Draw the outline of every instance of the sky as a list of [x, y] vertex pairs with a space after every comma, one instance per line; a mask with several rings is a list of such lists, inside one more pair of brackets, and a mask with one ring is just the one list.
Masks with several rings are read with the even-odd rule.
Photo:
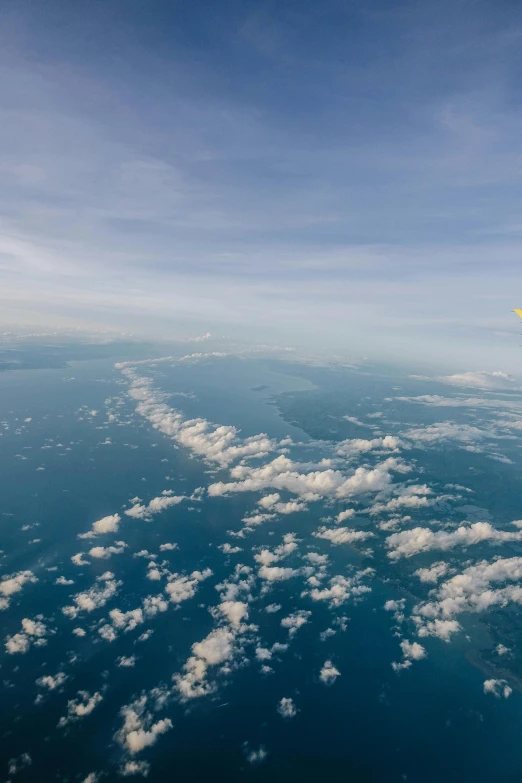
[[0, 37], [0, 325], [98, 326], [154, 336], [200, 332], [357, 351], [401, 359], [431, 357], [471, 369], [516, 370], [520, 363], [518, 324], [511, 308], [521, 307], [522, 61], [522, 5], [507, 0], [384, 2], [369, 0], [304, 0], [140, 1], [42, 2], [3, 1]]

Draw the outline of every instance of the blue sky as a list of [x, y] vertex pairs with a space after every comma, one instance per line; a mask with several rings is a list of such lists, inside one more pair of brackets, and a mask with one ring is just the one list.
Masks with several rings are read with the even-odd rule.
[[2, 216], [0, 247], [0, 306], [5, 324], [99, 325], [158, 335], [204, 331], [282, 342], [300, 342], [386, 355], [466, 359], [471, 368], [507, 362], [510, 371], [519, 365], [517, 324], [510, 308], [522, 305], [521, 243], [522, 125], [522, 5], [514, 2], [313, 2], [99, 2], [79, 3], [4, 2], [0, 50], [0, 193]]

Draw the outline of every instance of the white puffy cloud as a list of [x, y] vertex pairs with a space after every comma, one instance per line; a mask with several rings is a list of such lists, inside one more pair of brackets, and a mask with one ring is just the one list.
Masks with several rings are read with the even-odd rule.
[[209, 462], [214, 462], [223, 467], [230, 465], [233, 461], [249, 457], [263, 456], [276, 449], [278, 444], [264, 433], [241, 439], [239, 430], [234, 426], [216, 425], [202, 418], [184, 420], [182, 414], [166, 405], [161, 394], [155, 391], [149, 379], [138, 376], [133, 367], [122, 368], [123, 373], [130, 381], [129, 396], [137, 401], [136, 411], [152, 423], [153, 427], [170, 437], [176, 442]]
[[411, 509], [426, 508], [450, 496], [441, 496], [437, 498], [426, 497], [432, 494], [432, 490], [425, 484], [423, 485], [412, 485], [398, 490], [398, 495], [383, 503], [377, 503], [372, 506], [370, 510], [370, 515], [375, 515], [384, 512], [395, 512], [405, 508]]
[[60, 576], [55, 580], [54, 584], [59, 585], [65, 586], [69, 586], [75, 583], [74, 580], [70, 579], [66, 579], [64, 576]]
[[284, 718], [291, 718], [295, 717], [297, 713], [297, 709], [293, 700], [290, 698], [283, 697], [278, 704], [277, 709], [278, 713]]
[[246, 603], [237, 601], [225, 601], [218, 605], [219, 610], [225, 617], [231, 625], [236, 626], [240, 625], [243, 620], [248, 616], [248, 606]]
[[115, 533], [118, 531], [121, 519], [120, 515], [116, 513], [116, 514], [106, 516], [94, 522], [90, 532], [77, 536], [80, 538], [91, 538], [100, 535]]
[[395, 436], [389, 435], [368, 440], [362, 439], [348, 439], [341, 442], [337, 445], [336, 453], [341, 456], [349, 457], [353, 457], [373, 451], [397, 453], [402, 445], [401, 441]]
[[280, 501], [280, 493], [274, 493], [265, 496], [258, 501], [258, 505], [265, 509], [270, 509], [275, 506], [278, 501]]
[[329, 586], [322, 589], [315, 587], [309, 592], [310, 598], [315, 601], [327, 601], [332, 608], [342, 605], [352, 597], [358, 597], [365, 593], [371, 592], [371, 588], [361, 584], [361, 580], [366, 576], [373, 575], [373, 569], [366, 569], [355, 574], [352, 578], [340, 575], [332, 577], [329, 581]]
[[298, 575], [300, 570], [287, 567], [273, 566], [263, 566], [259, 569], [258, 573], [261, 578], [269, 582], [284, 581]]
[[306, 509], [306, 504], [295, 500], [284, 502], [281, 501], [279, 493], [273, 493], [262, 498], [257, 502], [261, 507], [272, 512], [283, 514], [288, 514], [298, 512]]
[[146, 505], [137, 503], [124, 512], [127, 516], [138, 519], [149, 520], [155, 515], [162, 512], [168, 508], [180, 504], [185, 498], [185, 496], [174, 496], [169, 490], [165, 490], [160, 496], [154, 498]]
[[208, 666], [216, 666], [229, 662], [233, 657], [236, 638], [234, 630], [220, 627], [215, 629], [203, 640], [192, 645], [192, 655], [184, 665], [182, 673], [175, 674], [173, 678], [176, 689], [182, 702], [201, 697], [211, 693], [216, 687], [207, 681]]
[[421, 582], [426, 583], [435, 584], [443, 577], [447, 574], [449, 566], [444, 562], [438, 562], [427, 568], [419, 568], [413, 574], [418, 577]]
[[319, 679], [327, 685], [331, 685], [340, 676], [340, 672], [333, 664], [329, 659], [324, 664], [319, 674]]
[[353, 517], [356, 513], [354, 509], [346, 509], [338, 514], [335, 521], [339, 524], [344, 521]]
[[118, 636], [113, 626], [109, 624], [105, 624], [98, 629], [99, 634], [106, 642], [112, 642], [116, 640]]
[[93, 772], [88, 774], [86, 778], [81, 782], [83, 783], [100, 783], [101, 778], [99, 774], [95, 772]]
[[175, 543], [171, 543], [167, 542], [160, 545], [159, 549], [161, 550], [159, 551], [173, 551], [179, 549], [179, 545]]
[[136, 660], [136, 656], [133, 655], [128, 657], [122, 656], [116, 660], [117, 666], [123, 668], [130, 668], [135, 666]]
[[98, 704], [102, 701], [103, 697], [100, 692], [95, 692], [92, 696], [86, 691], [78, 691], [78, 698], [68, 701], [68, 711], [67, 715], [61, 718], [58, 724], [59, 727], [64, 727], [71, 723], [81, 719], [92, 713]]
[[193, 597], [196, 593], [198, 584], [213, 575], [212, 571], [208, 568], [203, 571], [194, 571], [188, 576], [174, 574], [169, 577], [169, 581], [165, 588], [165, 590], [169, 596], [169, 600], [174, 604], [178, 604]]
[[29, 570], [25, 570], [2, 578], [0, 582], [0, 610], [8, 609], [11, 597], [21, 591], [24, 586], [29, 583], [33, 583], [38, 581], [33, 572]]
[[51, 691], [55, 690], [63, 685], [67, 679], [67, 675], [63, 672], [59, 672], [55, 675], [45, 675], [41, 677], [36, 680], [36, 684], [41, 687]]
[[486, 679], [483, 684], [483, 689], [485, 694], [492, 694], [498, 698], [502, 697], [506, 699], [511, 695], [512, 689], [504, 679]]
[[224, 543], [218, 547], [224, 554], [235, 554], [240, 552], [243, 551], [241, 547], [237, 546], [235, 546], [235, 547], [228, 543]]
[[[414, 607], [414, 620], [417, 624], [419, 635], [438, 635], [436, 621], [453, 621], [455, 631], [460, 628], [455, 619], [462, 613], [480, 613], [498, 607], [502, 607], [513, 603], [522, 606], [522, 587], [517, 584], [509, 584], [497, 588], [498, 583], [515, 582], [522, 579], [522, 557], [499, 558], [491, 562], [483, 561], [468, 567], [462, 572], [441, 583], [438, 587], [430, 592], [430, 600], [421, 603]], [[447, 624], [444, 628], [447, 638], [448, 632]]]
[[89, 561], [85, 559], [83, 555], [85, 553], [77, 553], [71, 557], [71, 561], [77, 566], [82, 566], [89, 565]]
[[126, 747], [131, 754], [135, 754], [140, 752], [145, 748], [154, 744], [159, 736], [169, 730], [172, 726], [171, 720], [167, 718], [158, 721], [150, 726], [150, 730], [138, 729], [134, 730], [128, 733], [126, 739]]
[[284, 628], [288, 629], [289, 636], [294, 636], [303, 625], [307, 623], [312, 613], [309, 611], [299, 610], [291, 614], [281, 620], [280, 625]]
[[426, 649], [416, 642], [412, 643], [404, 639], [400, 644], [403, 655], [405, 658], [413, 660], [419, 660], [426, 657]]
[[323, 526], [313, 533], [315, 537], [328, 540], [334, 545], [349, 544], [359, 541], [364, 541], [374, 536], [373, 533], [369, 532], [352, 530], [346, 527], [328, 528]]
[[210, 485], [208, 491], [210, 496], [219, 496], [234, 492], [259, 491], [268, 488], [289, 491], [306, 501], [327, 497], [342, 499], [369, 492], [380, 492], [391, 484], [389, 469], [397, 469], [396, 463], [387, 462], [372, 469], [359, 467], [348, 478], [339, 471], [328, 468], [303, 472], [298, 469], [302, 466], [282, 455], [264, 465], [256, 468], [246, 465], [239, 465], [231, 469], [230, 474], [236, 481], [227, 483], [219, 482]]
[[135, 629], [136, 627], [144, 622], [144, 618], [142, 609], [138, 608], [124, 612], [117, 608], [116, 608], [108, 612], [114, 627], [124, 632], [128, 632]]
[[147, 777], [150, 770], [150, 766], [147, 762], [143, 761], [130, 760], [125, 762], [122, 767], [118, 770], [120, 775], [123, 777], [127, 777], [136, 775], [140, 775], [144, 777]]
[[287, 567], [273, 566], [272, 564], [277, 562], [294, 552], [297, 548], [297, 540], [295, 534], [289, 533], [283, 536], [283, 543], [279, 545], [272, 550], [265, 548], [259, 551], [254, 557], [257, 563], [261, 564], [258, 573], [259, 577], [270, 582], [286, 580], [299, 574], [300, 570]]
[[195, 655], [188, 658], [183, 667], [183, 671], [174, 675], [173, 680], [181, 702], [185, 702], [192, 699], [201, 697], [210, 693], [214, 690], [214, 686], [207, 681], [207, 663], [202, 659]]
[[410, 642], [407, 640], [403, 640], [400, 644], [403, 657], [402, 662], [394, 662], [391, 664], [394, 671], [397, 672], [410, 668], [414, 660], [420, 660], [426, 657], [426, 651], [423, 646], [416, 642]]
[[38, 619], [23, 618], [21, 622], [22, 627], [22, 631], [6, 638], [5, 647], [8, 654], [24, 654], [29, 650], [32, 644], [36, 646], [42, 646], [46, 644], [46, 637], [49, 633], [45, 624]]
[[444, 641], [449, 642], [452, 634], [461, 630], [460, 624], [455, 620], [442, 620], [438, 618], [430, 621], [426, 621], [418, 627], [418, 633], [419, 637], [424, 637], [433, 636], [443, 640]]
[[96, 584], [87, 591], [76, 594], [73, 598], [73, 605], [63, 607], [62, 612], [72, 619], [76, 618], [81, 611], [91, 612], [104, 606], [110, 598], [116, 595], [118, 588], [122, 583], [115, 580], [110, 572], [107, 572], [97, 579], [98, 584]]
[[109, 547], [98, 546], [91, 548], [88, 553], [92, 557], [99, 559], [106, 559], [110, 558], [114, 554], [119, 554], [123, 553], [124, 549], [126, 548], [126, 544], [123, 542], [117, 542], [118, 546], [107, 546]]
[[195, 643], [192, 647], [194, 654], [205, 661], [208, 665], [216, 665], [231, 658], [233, 649], [234, 634], [230, 631], [224, 628], [217, 628], [208, 635], [203, 641]]
[[172, 728], [172, 722], [168, 719], [154, 720], [152, 714], [147, 708], [147, 695], [143, 695], [130, 704], [123, 707], [120, 712], [124, 720], [122, 727], [116, 734], [116, 738], [122, 747], [132, 756], [153, 745], [157, 741], [158, 737]]
[[421, 552], [433, 550], [448, 550], [459, 546], [464, 547], [484, 542], [497, 542], [522, 541], [522, 529], [515, 532], [504, 531], [493, 528], [489, 522], [477, 522], [467, 526], [461, 526], [452, 532], [442, 531], [433, 532], [430, 528], [417, 527], [410, 530], [394, 533], [386, 539], [386, 547], [391, 550], [388, 554], [388, 558], [396, 560], [402, 557], [410, 557]]
[[162, 594], [155, 596], [148, 596], [143, 599], [142, 604], [144, 613], [148, 617], [152, 617], [158, 614], [158, 613], [167, 611], [169, 604]]

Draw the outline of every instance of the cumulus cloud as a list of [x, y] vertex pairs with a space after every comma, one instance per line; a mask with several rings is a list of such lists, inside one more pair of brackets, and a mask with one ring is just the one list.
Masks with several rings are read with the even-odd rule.
[[237, 601], [225, 601], [218, 605], [219, 612], [220, 611], [232, 626], [239, 626], [244, 619], [248, 616], [248, 606], [246, 603]]
[[104, 517], [94, 522], [91, 529], [88, 533], [78, 535], [79, 538], [92, 538], [101, 535], [115, 533], [118, 531], [121, 518], [119, 514], [112, 514]]
[[322, 589], [315, 587], [309, 593], [310, 598], [315, 601], [324, 601], [328, 602], [331, 608], [339, 606], [346, 602], [352, 597], [359, 597], [365, 593], [371, 592], [371, 588], [365, 585], [361, 584], [363, 578], [374, 574], [374, 570], [369, 568], [365, 570], [358, 572], [351, 578], [340, 575], [332, 577], [329, 581], [329, 586]]
[[133, 655], [128, 657], [122, 656], [116, 660], [117, 666], [121, 668], [131, 668], [135, 666], [136, 660], [136, 656]]
[[[517, 584], [507, 584], [498, 588], [499, 584], [519, 581], [522, 577], [522, 557], [500, 558], [490, 562], [484, 560], [466, 568], [462, 572], [441, 583], [439, 587], [430, 592], [430, 600], [421, 603], [414, 607], [414, 621], [418, 624], [418, 635], [442, 635], [438, 630], [441, 626], [447, 638], [450, 632], [457, 631], [460, 627], [456, 619], [461, 613], [480, 613], [496, 607], [502, 607], [511, 604], [522, 605], [522, 587]], [[453, 631], [447, 624], [452, 623]]]
[[330, 528], [322, 527], [312, 534], [316, 537], [328, 540], [334, 545], [349, 544], [359, 541], [363, 541], [373, 537], [373, 532], [355, 531], [345, 527]]
[[29, 618], [23, 618], [21, 622], [22, 627], [22, 631], [6, 638], [5, 647], [8, 654], [24, 654], [30, 649], [31, 645], [40, 646], [45, 645], [47, 641], [45, 637], [47, 636], [49, 632], [45, 624], [39, 619], [34, 620]]
[[393, 662], [391, 665], [396, 673], [411, 667], [413, 661], [422, 659], [426, 657], [426, 651], [423, 646], [416, 642], [410, 642], [407, 640], [403, 640], [400, 644], [403, 657], [402, 662]]
[[286, 719], [295, 717], [297, 713], [297, 709], [293, 700], [290, 698], [283, 697], [278, 704], [277, 709], [278, 713], [284, 718]]
[[307, 509], [306, 508], [306, 504], [295, 500], [293, 500], [286, 502], [282, 502], [279, 493], [275, 493], [262, 497], [258, 502], [261, 507], [272, 512], [283, 514], [288, 514]]
[[116, 595], [118, 588], [122, 583], [114, 579], [114, 575], [109, 571], [97, 578], [97, 583], [87, 591], [76, 594], [73, 598], [73, 605], [63, 607], [61, 612], [72, 619], [76, 618], [80, 612], [84, 611], [89, 613], [104, 606], [110, 598]]
[[213, 575], [212, 571], [208, 568], [203, 571], [194, 571], [188, 576], [174, 574], [169, 577], [169, 581], [165, 588], [165, 590], [169, 596], [170, 603], [179, 604], [193, 597], [196, 593], [198, 584]]
[[436, 498], [426, 497], [432, 494], [432, 490], [425, 484], [423, 485], [412, 485], [396, 490], [399, 494], [385, 503], [375, 503], [370, 509], [370, 514], [375, 515], [384, 512], [395, 512], [405, 508], [410, 509], [426, 508], [452, 496], [443, 496]]
[[84, 558], [83, 553], [77, 553], [71, 557], [71, 561], [77, 566], [82, 566], [89, 565], [89, 561]]
[[353, 517], [356, 513], [354, 509], [346, 509], [338, 514], [335, 521], [339, 524], [344, 521]]
[[447, 574], [449, 566], [444, 562], [438, 562], [427, 568], [419, 568], [413, 574], [418, 577], [421, 582], [426, 583], [434, 584]]
[[140, 775], [144, 777], [148, 776], [150, 770], [150, 766], [147, 762], [143, 761], [129, 760], [122, 765], [119, 770], [119, 774], [123, 777], [127, 777], [136, 775]]
[[114, 554], [119, 554], [123, 553], [124, 549], [126, 548], [126, 544], [123, 542], [117, 542], [117, 546], [107, 546], [109, 547], [98, 546], [91, 548], [88, 553], [92, 557], [99, 559], [106, 559], [110, 558]]
[[55, 580], [54, 584], [58, 585], [67, 586], [74, 584], [74, 580], [70, 579], [66, 579], [64, 576], [60, 576]]
[[55, 675], [45, 675], [41, 677], [36, 680], [36, 684], [42, 688], [52, 691], [57, 689], [61, 687], [66, 681], [68, 679], [66, 674], [63, 672], [59, 672]]
[[340, 675], [341, 674], [337, 668], [333, 664], [329, 659], [324, 664], [319, 674], [319, 678], [324, 684], [329, 685], [333, 684]]
[[362, 439], [348, 439], [339, 443], [336, 450], [336, 455], [347, 457], [355, 457], [376, 450], [380, 452], [390, 452], [397, 453], [402, 445], [401, 441], [396, 437], [389, 435], [368, 440]]
[[328, 467], [322, 470], [300, 471], [300, 464], [294, 462], [282, 454], [270, 462], [258, 468], [245, 465], [239, 465], [231, 469], [230, 474], [236, 481], [226, 483], [218, 482], [210, 485], [208, 491], [210, 496], [219, 496], [234, 492], [257, 491], [269, 488], [288, 491], [306, 501], [326, 497], [342, 499], [365, 493], [382, 491], [390, 485], [391, 481], [390, 469], [396, 469], [398, 464], [389, 462], [371, 469], [358, 467], [349, 478], [339, 471]]
[[442, 531], [433, 532], [430, 528], [417, 527], [410, 530], [394, 533], [387, 538], [386, 545], [389, 550], [388, 557], [395, 560], [404, 557], [410, 557], [421, 552], [433, 550], [449, 550], [459, 546], [464, 547], [484, 542], [495, 543], [502, 543], [522, 540], [522, 530], [512, 531], [504, 531], [493, 528], [489, 522], [477, 522], [467, 526], [461, 526], [452, 532]]
[[206, 638], [192, 645], [192, 655], [184, 665], [182, 673], [175, 674], [173, 678], [176, 689], [182, 702], [209, 694], [213, 691], [215, 686], [207, 680], [208, 669], [209, 665], [214, 667], [229, 661], [233, 657], [234, 651], [235, 635], [234, 631], [227, 628], [218, 628], [210, 632]]
[[241, 547], [237, 546], [235, 546], [235, 547], [228, 543], [224, 543], [218, 547], [224, 554], [235, 554], [240, 552], [243, 551]]
[[117, 608], [115, 608], [109, 612], [109, 616], [115, 628], [124, 632], [128, 632], [135, 629], [136, 627], [144, 622], [144, 618], [142, 609], [138, 608], [124, 612]]
[[483, 684], [483, 689], [485, 694], [491, 694], [498, 698], [502, 697], [506, 699], [511, 695], [512, 689], [504, 679], [486, 679]]
[[87, 716], [93, 712], [104, 697], [98, 691], [91, 696], [89, 692], [85, 691], [78, 691], [77, 698], [73, 700], [68, 700], [68, 711], [67, 715], [61, 718], [58, 724], [59, 727], [64, 727]]
[[0, 582], [0, 610], [9, 608], [10, 598], [21, 591], [24, 585], [38, 581], [33, 572], [29, 570], [25, 570], [4, 577]]
[[290, 637], [294, 636], [301, 627], [307, 623], [312, 613], [309, 611], [299, 610], [291, 614], [281, 620], [280, 625], [288, 630]]
[[176, 496], [172, 494], [170, 490], [165, 490], [160, 496], [153, 498], [146, 506], [139, 503], [135, 504], [124, 512], [127, 516], [148, 521], [155, 515], [182, 502], [186, 496]]
[[162, 395], [154, 390], [150, 379], [139, 376], [133, 367], [122, 368], [123, 373], [130, 381], [129, 396], [137, 402], [136, 411], [148, 420], [157, 429], [194, 453], [208, 461], [216, 463], [223, 467], [230, 465], [233, 461], [250, 457], [259, 457], [276, 450], [278, 444], [263, 433], [245, 438], [240, 438], [240, 432], [236, 427], [229, 425], [216, 425], [202, 418], [184, 420], [181, 413], [165, 404]]
[[147, 708], [148, 697], [143, 693], [140, 698], [122, 708], [120, 713], [123, 718], [123, 725], [116, 735], [116, 739], [124, 749], [132, 756], [155, 744], [158, 738], [172, 728], [172, 723], [169, 718], [155, 721], [151, 713]]

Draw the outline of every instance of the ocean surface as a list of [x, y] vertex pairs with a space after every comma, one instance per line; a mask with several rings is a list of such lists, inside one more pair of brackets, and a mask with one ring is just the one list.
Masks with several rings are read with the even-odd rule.
[[[522, 601], [514, 589], [522, 579], [522, 540], [514, 523], [522, 516], [520, 484], [522, 392], [508, 380], [488, 376], [448, 380], [385, 367], [333, 365], [254, 355], [179, 355], [160, 362], [157, 348], [151, 360], [122, 346], [103, 358], [64, 358], [63, 366], [0, 371], [0, 540], [3, 593], [0, 715], [2, 780], [95, 782], [145, 777], [151, 782], [221, 780], [415, 782], [522, 781]], [[478, 585], [466, 609], [435, 615], [459, 627], [435, 633], [422, 606], [442, 599], [441, 586], [460, 574]], [[487, 583], [468, 570], [487, 563], [506, 569]], [[423, 527], [424, 544], [389, 537]], [[424, 582], [416, 572], [442, 564], [439, 577]], [[95, 522], [108, 519], [109, 532], [96, 532]], [[429, 537], [441, 531], [454, 538]]]

